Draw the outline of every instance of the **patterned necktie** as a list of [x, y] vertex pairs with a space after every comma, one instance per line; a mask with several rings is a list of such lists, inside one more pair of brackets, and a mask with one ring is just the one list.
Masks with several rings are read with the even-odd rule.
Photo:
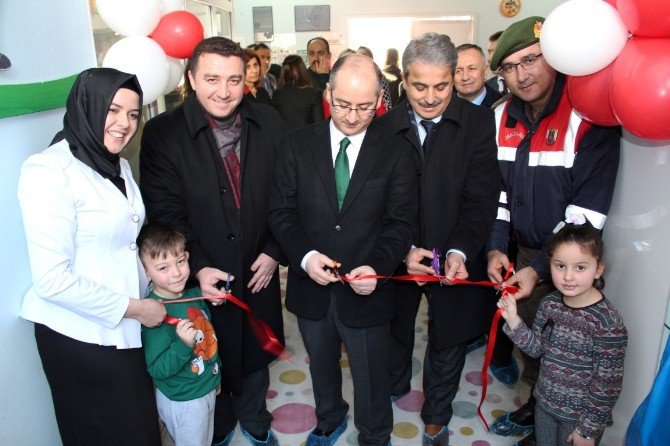
[[422, 148], [425, 153], [427, 146], [428, 142], [432, 131], [434, 128], [436, 124], [435, 122], [428, 120], [421, 120], [420, 123], [422, 126], [426, 131], [426, 135], [423, 142], [422, 147]]
[[350, 140], [345, 136], [340, 142], [340, 148], [335, 161], [334, 170], [338, 202], [338, 209], [341, 209], [348, 186], [350, 178], [350, 174], [348, 158], [346, 151], [347, 148], [350, 144]]

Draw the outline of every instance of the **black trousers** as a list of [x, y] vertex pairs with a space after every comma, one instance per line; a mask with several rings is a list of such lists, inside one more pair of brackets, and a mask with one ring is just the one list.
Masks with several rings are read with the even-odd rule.
[[310, 372], [313, 383], [318, 428], [324, 431], [331, 431], [339, 425], [347, 414], [349, 408], [342, 396], [341, 343], [344, 343], [347, 351], [354, 387], [354, 423], [359, 432], [358, 443], [362, 446], [385, 446], [389, 443], [393, 420], [392, 406], [389, 396], [389, 370], [388, 365], [390, 334], [390, 323], [371, 327], [359, 328], [346, 327], [341, 321], [336, 310], [336, 297], [332, 292], [330, 306], [325, 318], [315, 321], [298, 317], [299, 328], [310, 360]]
[[51, 391], [57, 421], [62, 441], [65, 446], [76, 445], [119, 445], [156, 446], [161, 445], [157, 412], [152, 382], [147, 372], [143, 349], [118, 349], [112, 346], [103, 346], [82, 342], [61, 334], [41, 324], [35, 324], [35, 334], [38, 350]]
[[[419, 287], [414, 283], [399, 282], [396, 286], [396, 307], [395, 316], [391, 323], [391, 348], [389, 360], [390, 366], [390, 391], [392, 396], [402, 396], [411, 390], [412, 367], [415, 338], [415, 323], [422, 296], [423, 287]], [[405, 270], [400, 274], [406, 274]]]
[[272, 416], [266, 409], [266, 397], [269, 386], [269, 369], [264, 367], [242, 378], [242, 391], [239, 395], [228, 393], [222, 391], [217, 397], [215, 406], [214, 429], [214, 438], [223, 438], [234, 429], [239, 419], [241, 427], [251, 434], [261, 437], [271, 428]]
[[429, 340], [425, 356], [423, 370], [423, 387], [425, 400], [421, 412], [421, 416], [423, 423], [444, 426], [448, 426], [453, 414], [452, 403], [457, 393], [461, 375], [464, 367], [467, 346], [468, 342], [448, 347], [439, 351], [433, 347], [433, 343]]

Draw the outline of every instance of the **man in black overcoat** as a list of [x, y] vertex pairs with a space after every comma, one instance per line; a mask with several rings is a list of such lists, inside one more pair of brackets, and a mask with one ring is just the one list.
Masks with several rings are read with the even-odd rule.
[[[443, 274], [449, 279], [486, 280], [484, 247], [496, 215], [500, 176], [497, 166], [493, 111], [475, 105], [453, 94], [453, 77], [457, 59], [455, 47], [447, 36], [434, 33], [428, 33], [411, 41], [403, 55], [403, 79], [408, 99], [380, 119], [381, 125], [390, 125], [395, 138], [412, 144], [414, 148], [414, 170], [420, 181], [420, 232], [406, 259], [407, 271], [411, 274], [436, 274], [430, 265], [434, 247], [443, 255]], [[448, 425], [453, 413], [451, 405], [458, 388], [468, 342], [485, 332], [495, 307], [496, 297], [483, 288], [431, 283], [423, 287], [429, 303], [429, 339], [424, 364], [423, 382], [425, 401], [420, 415], [425, 424], [423, 445], [448, 445]], [[422, 290], [418, 285], [407, 285], [397, 295], [395, 319], [392, 324], [394, 339], [392, 363], [392, 395], [397, 397], [408, 391], [411, 377], [411, 358], [414, 341], [414, 322]]]
[[[188, 80], [193, 91], [180, 106], [150, 120], [144, 128], [140, 156], [140, 187], [147, 209], [148, 219], [179, 231], [185, 235], [190, 256], [191, 270], [205, 295], [219, 294], [230, 276], [230, 292], [246, 303], [260, 319], [267, 322], [283, 344], [283, 332], [277, 263], [282, 257], [281, 250], [269, 231], [267, 223], [270, 189], [274, 179], [275, 158], [285, 131], [281, 118], [273, 108], [243, 98], [244, 80], [246, 63], [242, 51], [236, 43], [221, 37], [204, 39], [196, 48], [187, 68]], [[279, 445], [270, 428], [272, 417], [266, 409], [266, 395], [269, 385], [268, 365], [275, 357], [261, 348], [241, 309], [229, 303], [211, 309], [212, 319], [222, 355], [222, 391], [216, 402], [214, 429], [214, 445], [230, 444], [236, 422], [240, 422], [243, 433], [251, 445]]]

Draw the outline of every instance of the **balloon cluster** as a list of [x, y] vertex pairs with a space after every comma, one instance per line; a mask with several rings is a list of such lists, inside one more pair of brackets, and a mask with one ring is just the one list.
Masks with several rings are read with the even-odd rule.
[[634, 135], [649, 140], [670, 140], [670, 64], [667, 59], [670, 52], [670, 0], [569, 0], [554, 9], [547, 17], [543, 25], [540, 40], [543, 54], [548, 63], [557, 70], [568, 75], [568, 93], [575, 109], [586, 119], [600, 125], [621, 125]]
[[142, 88], [144, 105], [151, 103], [161, 96], [174, 90], [182, 78], [185, 65], [183, 59], [190, 57], [195, 47], [204, 37], [204, 31], [202, 25], [196, 16], [184, 10], [184, 0], [96, 0], [97, 12], [110, 29], [125, 37], [110, 47], [103, 60], [103, 66], [113, 68], [136, 75]]

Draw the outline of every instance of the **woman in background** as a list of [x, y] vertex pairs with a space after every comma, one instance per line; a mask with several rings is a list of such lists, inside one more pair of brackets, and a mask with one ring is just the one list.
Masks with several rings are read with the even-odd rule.
[[64, 445], [160, 445], [158, 421], [151, 379], [147, 373], [141, 342], [141, 324], [151, 327], [160, 325], [166, 313], [164, 306], [154, 300], [144, 300], [146, 278], [139, 262], [135, 240], [144, 221], [145, 209], [128, 163], [118, 155], [136, 132], [141, 115], [142, 93], [137, 77], [109, 68], [88, 69], [78, 76], [67, 99], [63, 130], [55, 136], [50, 147], [28, 159], [22, 166], [18, 190], [29, 254], [33, 282], [24, 299], [20, 313], [23, 318], [34, 322], [37, 347], [50, 388], [61, 438]]
[[273, 105], [283, 117], [290, 131], [317, 122], [324, 120], [322, 94], [314, 87], [313, 82], [301, 57], [296, 55], [289, 55], [283, 60], [278, 86], [273, 95], [272, 101]]
[[272, 105], [271, 99], [269, 93], [262, 87], [261, 66], [260, 57], [252, 50], [247, 48], [243, 50], [247, 60], [246, 67], [245, 83], [244, 94], [257, 102], [263, 103], [268, 105]]
[[395, 107], [399, 100], [399, 87], [402, 80], [401, 71], [399, 67], [399, 57], [397, 49], [393, 48], [387, 49], [385, 67], [382, 71], [388, 82], [391, 102], [391, 107]]

